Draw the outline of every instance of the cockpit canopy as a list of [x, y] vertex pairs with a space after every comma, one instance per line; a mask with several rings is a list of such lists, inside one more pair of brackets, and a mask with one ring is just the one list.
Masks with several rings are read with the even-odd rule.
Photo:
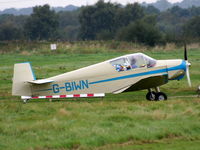
[[112, 66], [114, 66], [117, 71], [124, 71], [132, 69], [142, 68], [145, 67], [149, 68], [155, 66], [156, 64], [156, 60], [142, 53], [137, 53], [133, 54], [127, 55], [111, 60], [110, 62]]

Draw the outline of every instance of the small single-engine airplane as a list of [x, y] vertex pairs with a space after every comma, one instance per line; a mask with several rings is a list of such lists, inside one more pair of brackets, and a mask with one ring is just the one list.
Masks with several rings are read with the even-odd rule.
[[116, 94], [124, 92], [135, 91], [139, 90], [148, 89], [148, 92], [146, 96], [146, 100], [167, 100], [167, 95], [159, 90], [159, 86], [166, 84], [170, 80], [179, 80], [183, 78], [186, 72], [189, 85], [191, 87], [191, 83], [189, 73], [189, 68], [190, 64], [187, 59], [187, 50], [185, 45], [185, 60], [178, 59], [166, 60], [157, 60], [150, 57], [142, 53], [131, 54], [119, 57], [96, 64], [73, 71], [62, 74], [52, 77], [44, 79], [37, 80], [32, 70], [31, 66], [29, 62], [14, 64], [14, 73], [12, 91], [12, 95], [20, 96], [24, 102], [31, 99], [47, 98], [51, 99], [51, 98], [94, 97], [101, 97], [105, 96], [105, 93], [112, 93]]

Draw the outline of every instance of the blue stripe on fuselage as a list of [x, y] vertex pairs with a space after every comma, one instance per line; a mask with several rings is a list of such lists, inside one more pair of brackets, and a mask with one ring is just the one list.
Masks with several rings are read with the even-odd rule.
[[182, 69], [185, 71], [186, 71], [186, 61], [183, 60], [181, 64], [177, 66], [166, 69], [169, 71], [172, 71]]
[[166, 67], [165, 69], [161, 69], [147, 72], [138, 73], [124, 76], [112, 78], [98, 81], [88, 83], [91, 84], [95, 84], [99, 83], [112, 81], [124, 79], [132, 78], [140, 76], [148, 75], [160, 73], [164, 73], [167, 72], [167, 71]]

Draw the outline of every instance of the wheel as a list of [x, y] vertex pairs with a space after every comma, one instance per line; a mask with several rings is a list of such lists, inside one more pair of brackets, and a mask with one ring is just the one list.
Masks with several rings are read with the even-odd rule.
[[24, 99], [23, 102], [25, 105], [27, 103], [29, 99]]
[[148, 92], [146, 95], [146, 99], [150, 101], [152, 101], [156, 100], [156, 92], [152, 91], [153, 92]]
[[156, 92], [156, 100], [159, 101], [167, 100], [167, 95], [166, 94], [162, 92], [158, 92], [157, 94]]
[[27, 100], [25, 99], [24, 98], [23, 103], [26, 104]]

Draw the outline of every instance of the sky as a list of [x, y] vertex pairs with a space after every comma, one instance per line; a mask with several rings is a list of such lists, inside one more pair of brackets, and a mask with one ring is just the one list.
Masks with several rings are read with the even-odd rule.
[[[41, 5], [48, 4], [51, 6], [65, 6], [71, 4], [76, 6], [89, 5], [96, 3], [99, 0], [0, 0], [0, 10], [3, 10], [9, 8], [21, 8], [32, 7], [37, 5]], [[103, 0], [106, 2], [108, 1], [120, 3], [126, 5], [124, 4], [137, 2], [141, 3], [144, 2], [151, 3], [156, 1], [158, 0]], [[181, 0], [167, 0], [172, 3], [183, 1]]]

